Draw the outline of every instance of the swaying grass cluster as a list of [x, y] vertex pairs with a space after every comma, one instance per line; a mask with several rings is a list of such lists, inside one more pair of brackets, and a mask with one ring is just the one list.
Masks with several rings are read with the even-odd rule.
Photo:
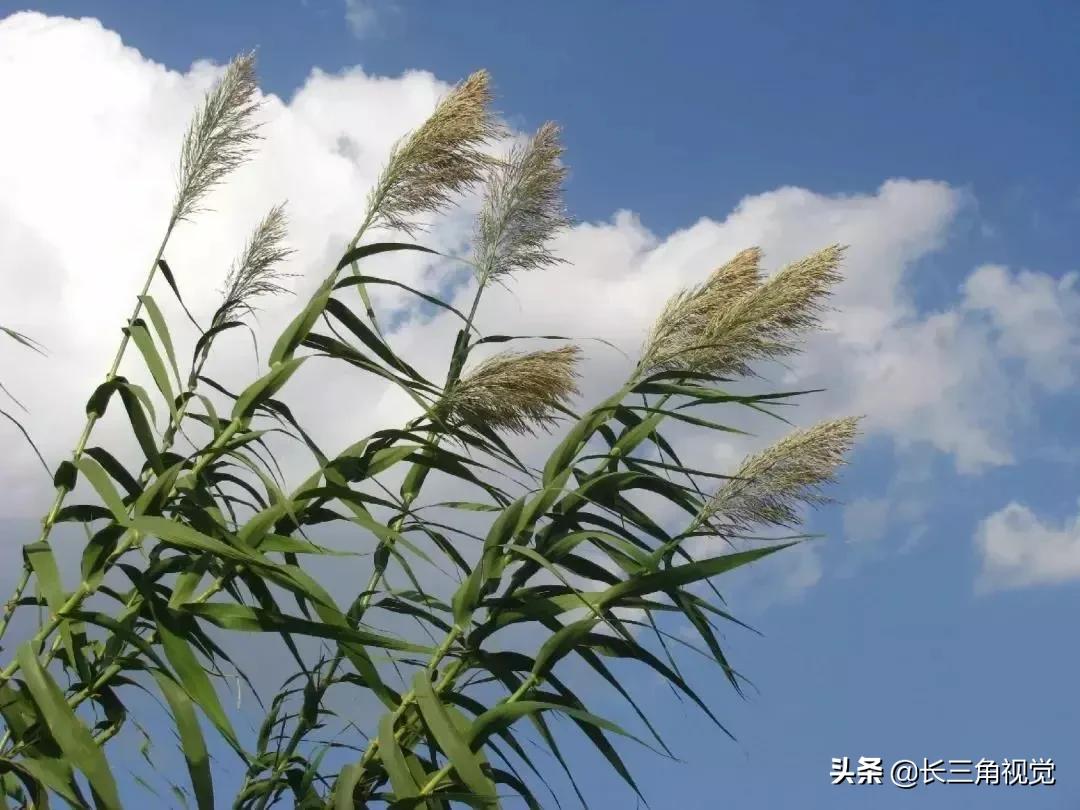
[[483, 148], [502, 132], [490, 112], [490, 77], [486, 71], [477, 71], [451, 90], [424, 124], [396, 145], [381, 175], [369, 196], [367, 225], [379, 224], [412, 235], [420, 226], [413, 218], [418, 215], [436, 213], [445, 207], [454, 196], [482, 179], [489, 163]]
[[[252, 313], [260, 298], [285, 292], [285, 216], [279, 205], [262, 219], [226, 277], [221, 304], [197, 339], [185, 385], [167, 322], [150, 291], [159, 268], [180, 296], [163, 254], [175, 222], [187, 218], [254, 146], [255, 79], [250, 55], [234, 60], [197, 114], [184, 140], [180, 187], [172, 218], [110, 370], [88, 403], [86, 424], [71, 456], [55, 470], [56, 498], [37, 541], [24, 546], [25, 571], [0, 620], [1, 637], [20, 608], [46, 616], [0, 671], [0, 806], [46, 807], [53, 796], [76, 808], [122, 806], [110, 741], [138, 733], [151, 703], [128, 698], [147, 691], [169, 712], [187, 769], [187, 788], [153, 762], [150, 738], [143, 747], [151, 772], [201, 810], [223, 807], [220, 776], [205, 736], [214, 733], [239, 760], [244, 779], [231, 803], [236, 810], [264, 810], [272, 805], [318, 808], [501, 806], [508, 790], [536, 809], [542, 788], [556, 801], [567, 785], [584, 803], [577, 762], [563, 753], [567, 732], [580, 732], [640, 799], [639, 788], [614, 741], [632, 735], [593, 712], [584, 697], [597, 687], [625, 702], [667, 755], [671, 751], [635, 701], [636, 688], [604, 663], [609, 657], [650, 670], [722, 728], [714, 712], [682, 674], [666, 641], [676, 620], [695, 629], [705, 650], [736, 686], [713, 617], [731, 618], [701, 587], [716, 576], [781, 550], [782, 544], [702, 558], [691, 556], [689, 540], [708, 530], [727, 534], [799, 523], [801, 505], [817, 505], [856, 437], [855, 419], [835, 420], [794, 434], [746, 462], [713, 496], [702, 495], [701, 472], [679, 462], [666, 428], [723, 431], [719, 421], [687, 417], [687, 409], [752, 409], [795, 394], [728, 395], [719, 386], [726, 374], [752, 374], [752, 363], [792, 353], [839, 276], [840, 248], [829, 248], [761, 282], [759, 250], [745, 250], [699, 285], [672, 298], [647, 339], [640, 364], [616, 392], [577, 415], [579, 348], [498, 353], [463, 373], [478, 345], [528, 338], [478, 335], [473, 322], [489, 282], [558, 263], [550, 241], [569, 222], [562, 205], [563, 166], [557, 126], [546, 124], [526, 143], [495, 162], [483, 151], [500, 130], [491, 117], [488, 74], [475, 73], [443, 99], [427, 122], [395, 147], [347, 251], [273, 344], [265, 373], [246, 384], [205, 377], [205, 365], [218, 340]], [[408, 242], [359, 243], [374, 223], [411, 235], [420, 215], [441, 212], [459, 192], [483, 180], [486, 192], [474, 236], [475, 296], [467, 316], [432, 294], [405, 289], [463, 319], [440, 387], [389, 346], [378, 328], [364, 285], [391, 282], [358, 269], [369, 257], [429, 249]], [[312, 358], [401, 389], [425, 408], [423, 417], [360, 437], [332, 457], [318, 447], [287, 405], [293, 374]], [[217, 688], [234, 633], [261, 634], [275, 668], [291, 659], [297, 668], [267, 703], [255, 734], [240, 734]], [[309, 529], [332, 525], [374, 547], [373, 553], [342, 558], [362, 584], [346, 606], [337, 602], [304, 561], [334, 552], [309, 540]], [[87, 535], [76, 583], [65, 582], [47, 539], [57, 522], [79, 523]], [[554, 429], [561, 415], [571, 418], [540, 469], [521, 461], [502, 436]], [[131, 432], [123, 453], [87, 445], [95, 422], [116, 397]], [[310, 450], [310, 468], [298, 487], [288, 490], [274, 462], [274, 444], [284, 438]], [[431, 469], [471, 493], [466, 500], [419, 504]], [[334, 712], [337, 701], [359, 703], [363, 695], [384, 707], [365, 729]], [[118, 370], [130, 341], [154, 386], [135, 387]], [[501, 640], [528, 627], [541, 637], [535, 649], [511, 653]], [[643, 489], [690, 520], [670, 521], [634, 496]], [[578, 659], [587, 674], [566, 681], [560, 661]], [[89, 502], [64, 503], [81, 478]], [[135, 446], [142, 458], [134, 471], [121, 462]], [[331, 645], [314, 654], [299, 639]], [[384, 480], [401, 472], [397, 494]], [[432, 584], [429, 570], [452, 574]], [[181, 432], [192, 449], [173, 447]]]
[[[221, 182], [249, 156], [257, 135], [254, 117], [259, 105], [253, 100], [256, 89], [253, 54], [238, 55], [228, 66], [222, 78], [208, 93], [201, 108], [196, 112], [182, 143], [177, 194], [166, 229], [129, 318], [118, 348], [98, 393], [123, 389], [127, 396], [139, 396], [139, 392], [119, 376], [119, 369], [134, 334], [141, 336], [146, 327], [137, 324], [149, 297], [151, 286], [159, 271], [169, 272], [163, 257], [176, 223], [197, 213], [200, 202], [213, 187]], [[60, 517], [67, 496], [75, 486], [78, 469], [105, 403], [98, 399], [88, 404], [86, 421], [72, 451], [71, 461], [63, 463], [54, 476], [55, 494], [52, 506], [42, 521], [42, 530], [37, 543], [47, 545], [53, 528]], [[6, 632], [15, 608], [35, 572], [33, 558], [24, 554], [24, 570], [12, 598], [5, 605], [0, 621], [0, 640]], [[145, 358], [168, 399], [172, 396], [161, 369], [161, 358]], [[55, 611], [65, 605], [79, 607], [86, 595], [74, 596], [65, 603], [55, 591], [49, 604]], [[137, 428], [140, 444], [147, 447], [150, 443], [140, 419]], [[40, 634], [46, 636], [62, 623], [58, 616]], [[15, 671], [15, 665], [9, 665], [0, 675], [0, 684]], [[172, 340], [167, 333], [158, 336], [168, 350]], [[56, 564], [43, 559], [39, 564], [52, 567]], [[135, 544], [135, 538], [130, 538], [123, 548]]]
[[523, 354], [507, 352], [498, 354], [484, 361], [457, 383], [441, 403], [449, 419], [453, 422], [522, 434], [530, 433], [536, 428], [550, 428], [557, 420], [556, 414], [564, 410], [577, 393], [575, 365], [580, 359], [581, 350], [572, 345], [556, 349]]
[[754, 362], [780, 358], [798, 351], [796, 340], [808, 330], [817, 327], [824, 300], [840, 278], [838, 271], [844, 248], [834, 244], [811, 256], [786, 266], [763, 283], [758, 283], [760, 254], [758, 248], [744, 251], [714, 273], [702, 285], [676, 295], [668, 304], [654, 326], [642, 354], [641, 368], [645, 371], [682, 369], [699, 371], [720, 376], [751, 376]]

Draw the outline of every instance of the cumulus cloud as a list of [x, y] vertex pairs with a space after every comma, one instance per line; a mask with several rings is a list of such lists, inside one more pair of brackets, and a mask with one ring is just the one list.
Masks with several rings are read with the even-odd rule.
[[[671, 234], [658, 234], [629, 209], [566, 231], [554, 247], [568, 264], [548, 271], [523, 274], [487, 295], [477, 323], [485, 333], [562, 334], [581, 339], [588, 355], [581, 387], [589, 400], [621, 382], [663, 300], [747, 246], [760, 244], [772, 269], [836, 241], [851, 245], [827, 327], [789, 367], [761, 369], [768, 380], [755, 387], [828, 388], [803, 402], [795, 419], [799, 422], [865, 412], [864, 430], [902, 445], [930, 446], [951, 456], [961, 471], [972, 472], [1013, 461], [1010, 431], [1024, 412], [1025, 384], [1009, 377], [1003, 364], [1010, 354], [1025, 358], [1033, 383], [1046, 387], [1063, 369], [1036, 360], [1045, 345], [1073, 346], [1046, 318], [1047, 295], [1075, 295], [1071, 282], [983, 267], [968, 280], [961, 299], [931, 313], [917, 312], [909, 291], [920, 260], [941, 246], [966, 196], [943, 182], [895, 179], [862, 194], [826, 195], [790, 186], [746, 198], [724, 219], [702, 219]], [[97, 22], [21, 13], [0, 21], [0, 90], [9, 120], [26, 123], [0, 130], [0, 322], [41, 339], [52, 351], [48, 361], [0, 344], [0, 357], [32, 412], [29, 423], [51, 464], [64, 457], [77, 434], [85, 398], [103, 374], [169, 211], [179, 141], [191, 111], [222, 67], [198, 61], [183, 73], [169, 70], [131, 48]], [[380, 78], [356, 69], [330, 74], [315, 69], [290, 99], [266, 96], [260, 155], [209, 201], [214, 211], [179, 229], [166, 252], [190, 308], [203, 315], [213, 310], [228, 265], [247, 233], [272, 205], [287, 199], [297, 298], [269, 301], [256, 330], [268, 342], [335, 260], [357, 225], [366, 193], [395, 139], [421, 121], [449, 86], [425, 71]], [[311, 363], [285, 391], [301, 420], [317, 417], [312, 430], [330, 453], [377, 427], [404, 422], [415, 407], [398, 391], [381, 389], [368, 378]], [[444, 368], [455, 325], [389, 288], [377, 292], [377, 307], [394, 314], [390, 341], [425, 373]], [[0, 514], [39, 515], [49, 495], [30, 454], [9, 431], [0, 433]], [[441, 290], [461, 306], [472, 293], [455, 265], [399, 255], [371, 263], [370, 270], [428, 290]], [[207, 371], [239, 388], [257, 373], [249, 338], [231, 334]], [[426, 244], [449, 253], [466, 249], [476, 202], [470, 199], [423, 238]], [[754, 442], [698, 443], [688, 446], [688, 462], [728, 471]], [[805, 584], [817, 580], [814, 552], [806, 552], [792, 578]], [[105, 420], [94, 440], [106, 445], [124, 433], [122, 423]], [[281, 456], [295, 481], [308, 470], [299, 450]], [[758, 420], [759, 443], [777, 437], [781, 426]], [[176, 342], [189, 346], [194, 334], [176, 317]], [[160, 304], [176, 314], [168, 288], [155, 287]], [[1024, 332], [1033, 318], [1048, 332], [1039, 339]], [[592, 335], [615, 343], [617, 351], [585, 340]], [[123, 372], [139, 377], [133, 362]]]
[[980, 587], [987, 589], [1015, 588], [1035, 585], [1060, 583], [1080, 579], [1080, 512], [1059, 524], [1041, 518], [1027, 506], [1016, 502], [1011, 502], [1004, 508], [990, 515], [979, 524], [975, 540], [981, 559]]

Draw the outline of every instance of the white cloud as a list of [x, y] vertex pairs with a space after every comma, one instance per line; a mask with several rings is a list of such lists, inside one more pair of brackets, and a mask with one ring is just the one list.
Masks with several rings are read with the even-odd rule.
[[1077, 361], [1080, 357], [1080, 293], [1077, 289], [1078, 274], [1073, 272], [1056, 279], [1045, 274], [1026, 271], [1011, 273], [1007, 268], [996, 265], [984, 265], [970, 275], [964, 285], [964, 307], [969, 310], [984, 313], [998, 331], [998, 348], [1004, 356], [1020, 359], [1025, 363], [1032, 378], [1048, 390], [1059, 391], [1072, 385], [1076, 379]]
[[[1032, 345], [1016, 337], [1051, 289], [1072, 295], [1072, 285], [1031, 273], [1003, 285], [984, 268], [971, 276], [962, 301], [931, 314], [917, 313], [908, 290], [920, 259], [940, 247], [965, 196], [944, 182], [891, 180], [867, 194], [827, 195], [787, 187], [746, 198], [723, 220], [703, 219], [669, 235], [654, 234], [632, 211], [619, 211], [609, 221], [580, 224], [559, 239], [558, 250], [570, 263], [558, 269], [526, 275], [487, 295], [478, 324], [486, 332], [596, 336], [612, 341], [631, 358], [665, 298], [749, 244], [762, 245], [771, 268], [835, 241], [852, 245], [828, 328], [788, 370], [768, 369], [774, 385], [829, 388], [800, 406], [797, 422], [854, 412], [868, 414], [866, 430], [902, 445], [926, 445], [951, 455], [960, 469], [972, 472], [1013, 460], [1009, 433], [1023, 412], [1026, 383], [1007, 377], [1000, 354], [1013, 351], [1031, 359], [1044, 345], [1065, 345], [1057, 332]], [[0, 360], [33, 412], [29, 422], [51, 463], [63, 457], [78, 432], [83, 402], [106, 368], [139, 281], [157, 245], [172, 196], [176, 151], [191, 110], [221, 69], [200, 61], [185, 73], [170, 71], [138, 53], [96, 22], [22, 13], [0, 21], [0, 90], [8, 120], [34, 124], [0, 128], [0, 322], [36, 336], [52, 349], [47, 361], [0, 343]], [[421, 121], [448, 85], [421, 71], [386, 79], [354, 69], [331, 75], [316, 69], [290, 100], [267, 96], [265, 139], [259, 156], [210, 200], [215, 211], [178, 230], [167, 252], [190, 306], [200, 314], [212, 310], [225, 269], [250, 229], [271, 204], [288, 198], [298, 295], [305, 296], [352, 235], [369, 187], [395, 138]], [[401, 422], [409, 414], [409, 401], [360, 377], [312, 364], [285, 393], [330, 452], [373, 428]], [[49, 496], [17, 436], [0, 431], [0, 514], [38, 514]], [[391, 340], [424, 371], [442, 367], [454, 323], [406, 307]], [[598, 343], [584, 342], [589, 356], [583, 387], [592, 398], [617, 384], [630, 361]], [[402, 255], [370, 265], [412, 286], [445, 288], [450, 268]], [[246, 337], [231, 334], [209, 373], [239, 388], [256, 369]], [[446, 251], [465, 245], [473, 203], [468, 203], [424, 240]], [[751, 443], [690, 444], [687, 457], [727, 469]], [[284, 299], [270, 303], [260, 320], [263, 339], [271, 339], [297, 302]], [[409, 305], [402, 292], [378, 291], [380, 310]], [[124, 428], [107, 418], [94, 439], [109, 444]], [[1010, 309], [1001, 302], [1019, 293], [1031, 298], [1029, 310]], [[303, 471], [300, 452], [283, 452], [285, 466]], [[1031, 372], [1042, 386], [1052, 374], [1032, 359]], [[814, 568], [803, 558], [797, 581], [810, 582]], [[763, 440], [776, 436], [777, 426], [757, 421]], [[175, 310], [164, 287], [155, 289], [161, 304]], [[192, 338], [177, 320], [177, 343]], [[463, 287], [455, 293], [459, 305], [472, 293]]]
[[1080, 514], [1075, 515], [1058, 525], [1042, 519], [1027, 506], [1016, 502], [1011, 502], [1004, 508], [992, 514], [980, 523], [975, 538], [982, 564], [979, 586], [986, 589], [1009, 588], [1058, 583], [1080, 579]]
[[843, 513], [844, 532], [849, 542], [873, 542], [881, 539], [887, 530], [890, 513], [890, 504], [888, 500], [883, 498], [860, 498], [845, 506]]
[[353, 35], [361, 39], [368, 37], [378, 32], [380, 23], [380, 16], [382, 12], [386, 11], [390, 0], [345, 0], [345, 18]]
[[817, 584], [823, 576], [823, 568], [819, 553], [811, 544], [803, 544], [794, 548], [786, 550], [790, 553], [780, 553], [775, 556], [784, 563], [782, 580], [784, 598], [792, 599], [796, 598]]

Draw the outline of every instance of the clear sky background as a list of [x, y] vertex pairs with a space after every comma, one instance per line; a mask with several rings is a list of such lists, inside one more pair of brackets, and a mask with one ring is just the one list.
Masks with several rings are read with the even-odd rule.
[[[435, 89], [483, 66], [493, 72], [501, 114], [519, 132], [552, 118], [565, 127], [568, 208], [582, 224], [564, 243], [578, 271], [565, 270], [559, 293], [528, 280], [505, 305], [508, 319], [532, 295], [548, 295], [539, 322], [581, 323], [573, 298], [607, 301], [619, 313], [587, 333], [634, 326], [679, 284], [701, 278], [737, 249], [760, 242], [772, 267], [835, 240], [851, 243], [850, 282], [837, 298], [843, 316], [794, 368], [792, 377], [833, 391], [796, 421], [855, 411], [868, 414], [867, 435], [834, 494], [843, 502], [814, 516], [810, 528], [825, 535], [810, 548], [736, 577], [726, 589], [733, 611], [765, 634], [728, 633], [731, 657], [758, 688], [741, 701], [707, 663], [687, 667], [738, 740], [734, 743], [642, 677], [640, 684], [683, 765], [628, 750], [653, 808], [1069, 808], [1080, 807], [1080, 652], [1073, 640], [1080, 607], [1080, 525], [1076, 381], [1080, 365], [1080, 294], [1075, 286], [1080, 226], [1079, 6], [1069, 2], [485, 2], [286, 0], [229, 3], [95, 0], [32, 4], [43, 15], [96, 18], [101, 25], [11, 15], [22, 6], [0, 1], [0, 231], [0, 319], [50, 342], [51, 360], [33, 362], [2, 348], [54, 459], [75, 439], [74, 417], [57, 410], [65, 384], [84, 391], [101, 367], [114, 323], [106, 293], [131, 289], [160, 221], [147, 220], [145, 237], [118, 221], [167, 197], [171, 154], [189, 110], [211, 76], [196, 60], [223, 61], [257, 45], [261, 84], [291, 116], [272, 158], [233, 200], [251, 200], [268, 187], [293, 201], [299, 241], [319, 257], [366, 189], [343, 187], [370, 175], [379, 150], [421, 115]], [[897, 759], [1054, 758], [1055, 787], [830, 786], [830, 760], [840, 756]], [[0, 432], [5, 468], [0, 568], [16, 565], [19, 534], [33, 517], [21, 444]], [[583, 782], [596, 807], [633, 807], [632, 795], [596, 766]], [[343, 179], [329, 161], [344, 139], [361, 147], [355, 174]], [[420, 347], [432, 333], [412, 319], [399, 340]], [[51, 283], [61, 292], [58, 316], [35, 290]], [[220, 234], [238, 231], [223, 202]]]

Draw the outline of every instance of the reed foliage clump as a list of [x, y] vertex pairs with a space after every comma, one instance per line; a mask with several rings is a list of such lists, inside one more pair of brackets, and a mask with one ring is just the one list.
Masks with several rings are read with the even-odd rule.
[[[716, 623], [733, 620], [710, 585], [716, 577], [797, 543], [753, 539], [762, 527], [796, 527], [804, 506], [818, 504], [856, 438], [857, 421], [843, 418], [793, 433], [731, 471], [698, 471], [679, 461], [672, 425], [701, 443], [728, 430], [721, 414], [766, 413], [793, 392], [731, 393], [733, 377], [757, 385], [755, 365], [790, 355], [818, 322], [844, 253], [833, 245], [766, 278], [757, 248], [741, 252], [663, 307], [626, 379], [592, 407], [580, 402], [582, 350], [567, 338], [554, 348], [510, 349], [476, 361], [478, 346], [531, 339], [480, 335], [474, 322], [486, 289], [560, 264], [554, 241], [570, 223], [561, 200], [565, 171], [559, 129], [547, 123], [500, 158], [491, 156], [503, 132], [491, 110], [490, 79], [482, 70], [451, 90], [423, 124], [398, 142], [358, 215], [355, 235], [265, 353], [265, 370], [254, 380], [214, 380], [205, 371], [231, 327], [248, 322], [261, 302], [288, 291], [288, 233], [284, 205], [271, 206], [224, 277], [221, 304], [207, 317], [185, 313], [200, 329], [186, 372], [157, 296], [179, 294], [184, 282], [165, 258], [174, 226], [206, 209], [211, 195], [258, 145], [258, 90], [251, 54], [231, 63], [196, 113], [182, 144], [175, 203], [113, 360], [86, 406], [86, 421], [69, 458], [53, 470], [54, 499], [38, 537], [24, 546], [22, 577], [0, 620], [5, 659], [0, 670], [0, 805], [120, 808], [133, 785], [112, 754], [116, 740], [146, 727], [145, 713], [166, 712], [188, 772], [172, 786], [198, 808], [502, 806], [511, 793], [530, 807], [549, 806], [543, 791], [578, 790], [579, 768], [562, 752], [568, 730], [582, 733], [634, 793], [639, 789], [618, 748], [631, 735], [591, 709], [597, 689], [626, 700], [663, 756], [671, 752], [634, 701], [640, 687], [609, 666], [614, 659], [660, 678], [723, 729], [707, 698], [684, 679], [665, 631], [674, 616], [692, 628], [722, 673], [739, 689]], [[424, 225], [470, 192], [482, 195], [471, 252], [473, 303], [464, 313], [432, 293], [410, 291], [461, 320], [441, 382], [424, 377], [379, 328], [368, 287], [392, 280], [365, 270], [372, 257], [434, 252], [413, 241], [371, 241], [376, 228], [414, 238]], [[287, 404], [303, 384], [295, 372], [314, 360], [407, 392], [422, 414], [405, 424], [357, 436], [338, 454], [320, 448]], [[273, 659], [267, 670], [293, 669], [263, 704], [252, 733], [243, 730], [221, 674], [233, 670], [229, 640], [255, 634]], [[50, 535], [64, 521], [86, 530], [77, 580], [63, 578]], [[273, 441], [289, 436], [311, 452], [297, 486], [288, 487], [272, 456]], [[129, 428], [125, 447], [93, 447], [90, 436], [108, 406], [121, 413]], [[344, 552], [352, 586], [346, 600], [315, 575], [319, 561]], [[513, 447], [552, 434], [556, 441], [540, 465]], [[433, 473], [462, 498], [425, 502]], [[143, 389], [119, 373], [125, 355], [154, 383]], [[311, 539], [335, 526], [353, 546], [338, 550]], [[366, 728], [340, 713], [349, 704], [370, 706]], [[20, 612], [38, 617], [25, 638], [10, 633]], [[240, 779], [226, 778], [225, 757], [239, 763]], [[725, 540], [701, 555], [703, 534]], [[29, 338], [5, 328], [6, 335], [35, 349]], [[579, 668], [573, 680], [562, 673], [571, 659]], [[120, 462], [136, 447], [136, 467]]]

